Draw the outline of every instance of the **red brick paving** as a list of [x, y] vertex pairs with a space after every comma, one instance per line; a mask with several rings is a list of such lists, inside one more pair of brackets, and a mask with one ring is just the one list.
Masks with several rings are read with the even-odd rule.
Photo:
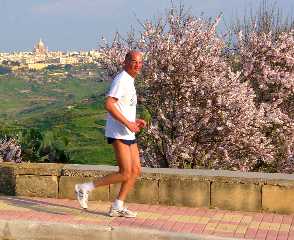
[[138, 212], [138, 216], [134, 219], [119, 218], [111, 218], [107, 216], [107, 210], [110, 203], [100, 202], [90, 202], [88, 211], [81, 210], [77, 201], [65, 199], [49, 199], [22, 197], [18, 197], [0, 196], [0, 220], [6, 220], [10, 221], [17, 220], [26, 220], [48, 222], [60, 222], [78, 224], [85, 224], [117, 226], [123, 226], [137, 228], [154, 229], [171, 232], [199, 234], [229, 237], [233, 239], [251, 239], [274, 240], [294, 240], [294, 215], [286, 215], [266, 213], [253, 213], [234, 211], [229, 211], [210, 209], [180, 207], [139, 204], [127, 204], [130, 209]]

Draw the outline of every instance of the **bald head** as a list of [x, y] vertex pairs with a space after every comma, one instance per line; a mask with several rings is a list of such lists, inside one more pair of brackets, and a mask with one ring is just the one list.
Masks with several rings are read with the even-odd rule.
[[128, 52], [125, 57], [125, 62], [130, 62], [135, 55], [140, 55], [142, 58], [142, 53], [138, 51], [132, 50]]
[[143, 62], [142, 59], [142, 53], [138, 51], [133, 50], [131, 51], [130, 51], [126, 54], [124, 64], [125, 64], [124, 69], [126, 71], [134, 78], [138, 75], [141, 70]]

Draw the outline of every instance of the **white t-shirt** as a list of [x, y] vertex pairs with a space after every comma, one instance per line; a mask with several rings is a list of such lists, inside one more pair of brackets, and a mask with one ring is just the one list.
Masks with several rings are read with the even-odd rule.
[[[123, 115], [128, 121], [135, 122], [136, 118], [136, 109], [137, 99], [136, 92], [134, 84], [134, 78], [127, 73], [126, 71], [122, 71], [121, 73], [116, 76], [113, 80], [111, 85], [110, 90], [107, 95], [108, 96], [113, 97], [119, 100], [115, 103], [117, 108]], [[127, 127], [118, 121], [108, 112], [105, 130], [105, 136], [117, 139], [134, 140], [135, 138], [135, 133], [131, 132]]]

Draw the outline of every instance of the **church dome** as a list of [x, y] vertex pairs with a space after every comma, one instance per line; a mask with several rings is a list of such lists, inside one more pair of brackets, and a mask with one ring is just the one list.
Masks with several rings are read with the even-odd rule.
[[45, 47], [45, 45], [41, 39], [40, 39], [37, 45], [37, 46], [41, 47]]
[[40, 39], [38, 43], [34, 46], [34, 50], [33, 51], [38, 54], [44, 54], [48, 52], [48, 51], [45, 45], [41, 39]]

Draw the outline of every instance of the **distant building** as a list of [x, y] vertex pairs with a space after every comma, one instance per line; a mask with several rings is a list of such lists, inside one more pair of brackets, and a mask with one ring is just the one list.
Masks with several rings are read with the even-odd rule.
[[59, 59], [59, 63], [64, 65], [65, 64], [78, 64], [79, 62], [78, 58], [74, 57], [66, 56], [68, 57], [60, 57]]
[[48, 49], [45, 45], [41, 39], [39, 41], [34, 47], [33, 51], [35, 54], [44, 55], [48, 53]]
[[41, 70], [47, 67], [48, 65], [49, 64], [41, 63], [31, 63], [33, 64], [29, 64], [27, 65], [28, 69], [33, 70]]

